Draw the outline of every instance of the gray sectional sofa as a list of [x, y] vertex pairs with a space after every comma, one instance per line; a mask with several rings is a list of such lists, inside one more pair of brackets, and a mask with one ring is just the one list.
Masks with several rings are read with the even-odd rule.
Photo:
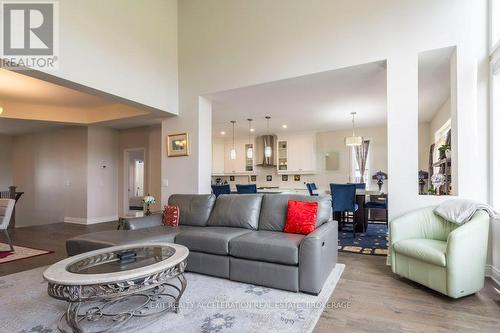
[[[178, 228], [163, 226], [161, 215], [153, 215], [138, 219], [124, 220], [124, 229], [87, 234], [66, 240], [66, 244], [68, 255], [74, 255], [100, 248], [137, 242], [172, 242], [185, 245], [190, 251], [186, 270], [233, 280], [287, 290], [316, 294], [320, 292], [326, 279], [336, 264], [338, 239], [337, 222], [331, 219], [331, 202], [329, 198], [297, 195], [261, 194], [239, 195], [221, 195], [216, 199], [214, 195], [172, 195], [169, 199], [169, 204], [178, 206], [180, 210], [180, 220]], [[286, 221], [288, 200], [314, 201], [318, 202], [318, 213], [315, 231], [307, 235], [292, 234], [283, 232]]]

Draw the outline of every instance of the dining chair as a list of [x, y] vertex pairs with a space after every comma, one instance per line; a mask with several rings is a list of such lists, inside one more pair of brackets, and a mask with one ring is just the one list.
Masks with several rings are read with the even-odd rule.
[[239, 194], [253, 194], [257, 193], [257, 186], [254, 184], [237, 184], [236, 186], [238, 195]]
[[230, 194], [231, 192], [229, 183], [225, 185], [212, 185], [212, 190], [213, 194], [217, 197], [223, 194]]
[[0, 231], [3, 231], [7, 239], [10, 249], [11, 252], [14, 252], [14, 248], [11, 241], [8, 231], [8, 227], [11, 220], [11, 219], [15, 204], [15, 200], [13, 199], [0, 199]]
[[332, 197], [332, 203], [333, 213], [341, 213], [341, 221], [339, 221], [341, 225], [345, 224], [348, 220], [347, 214], [352, 212], [353, 216], [352, 218], [353, 230], [353, 237], [356, 238], [356, 220], [354, 214], [358, 209], [358, 205], [356, 203], [356, 184], [330, 184], [330, 188]]
[[352, 184], [356, 185], [356, 189], [360, 189], [365, 190], [366, 188], [366, 183], [349, 183], [347, 184]]
[[307, 183], [306, 186], [309, 192], [310, 196], [318, 196], [318, 193], [314, 193], [315, 190], [317, 190], [317, 187], [315, 183]]
[[[385, 195], [378, 195], [376, 200], [372, 200], [372, 196], [370, 194], [370, 201], [366, 202], [364, 205], [365, 222], [366, 220], [368, 224], [369, 222], [368, 218], [370, 209], [378, 209], [385, 210], [385, 221], [388, 227], [388, 197]], [[379, 221], [383, 221], [381, 220], [376, 220]]]

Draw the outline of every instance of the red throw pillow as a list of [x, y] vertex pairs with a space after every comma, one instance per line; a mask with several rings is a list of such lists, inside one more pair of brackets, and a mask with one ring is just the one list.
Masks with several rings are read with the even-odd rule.
[[288, 203], [287, 219], [285, 227], [283, 232], [290, 233], [302, 234], [306, 235], [315, 230], [316, 226], [316, 222], [318, 207], [318, 202], [308, 202], [289, 200]]
[[163, 217], [163, 225], [168, 226], [177, 227], [179, 224], [179, 207], [175, 206], [167, 205], [164, 206]]

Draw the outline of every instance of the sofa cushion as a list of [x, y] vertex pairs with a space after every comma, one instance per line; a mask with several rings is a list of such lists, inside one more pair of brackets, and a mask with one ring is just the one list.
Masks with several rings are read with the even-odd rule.
[[259, 230], [278, 231], [283, 231], [286, 223], [287, 217], [288, 201], [292, 200], [310, 202], [318, 202], [318, 211], [316, 221], [316, 228], [326, 222], [332, 217], [331, 198], [328, 196], [289, 195], [285, 194], [268, 194], [263, 197], [261, 213], [259, 223]]
[[315, 225], [317, 216], [318, 204], [317, 202], [306, 202], [302, 201], [288, 200], [287, 221], [284, 230], [285, 233], [293, 233], [306, 235], [310, 233], [316, 229]]
[[174, 194], [169, 197], [168, 204], [179, 207], [179, 225], [202, 226], [206, 226], [215, 202], [215, 195], [211, 194], [206, 195], [192, 194]]
[[289, 234], [280, 232], [266, 231], [254, 231], [238, 237], [231, 240], [230, 245], [230, 255], [234, 257], [290, 265], [297, 265], [299, 261], [299, 245], [305, 236], [298, 234]]
[[144, 242], [166, 242], [173, 243], [176, 234], [183, 230], [187, 230], [195, 227], [184, 226], [180, 226], [176, 228], [165, 226], [158, 226], [154, 227], [135, 230], [112, 230], [85, 234], [66, 240], [67, 255], [71, 256], [98, 249], [118, 245], [123, 245]]
[[446, 267], [446, 253], [447, 243], [444, 241], [425, 239], [407, 239], [399, 241], [393, 245], [395, 252], [403, 254], [410, 257], [443, 267]]
[[259, 218], [261, 208], [262, 198], [262, 194], [237, 194], [233, 195], [220, 195], [217, 199], [212, 213], [207, 224], [210, 226], [219, 226], [243, 228], [255, 230], [258, 228]]
[[227, 227], [206, 227], [204, 228], [195, 228], [185, 231], [183, 231], [176, 235], [175, 239], [175, 243], [186, 246], [191, 251], [222, 255], [229, 255], [229, 244], [230, 240], [246, 233], [251, 232], [248, 229]]

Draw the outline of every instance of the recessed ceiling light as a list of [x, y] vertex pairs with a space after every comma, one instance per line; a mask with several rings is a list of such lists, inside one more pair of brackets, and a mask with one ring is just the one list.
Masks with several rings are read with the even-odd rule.
[[288, 127], [286, 126], [288, 125], [284, 124], [283, 123], [282, 128], [286, 129]]
[[221, 135], [225, 135], [227, 133], [225, 131], [221, 131], [220, 133]]
[[252, 128], [251, 127], [250, 132], [254, 132], [255, 130], [256, 129]]

